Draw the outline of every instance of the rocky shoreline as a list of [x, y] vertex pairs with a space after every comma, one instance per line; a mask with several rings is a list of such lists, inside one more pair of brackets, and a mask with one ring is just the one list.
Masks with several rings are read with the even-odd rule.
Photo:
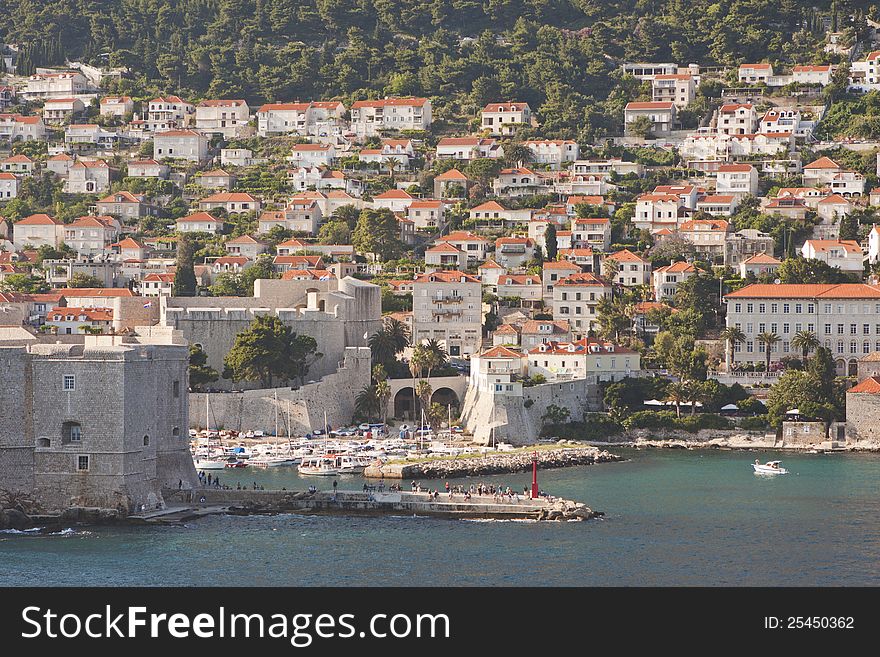
[[[513, 454], [495, 454], [482, 457], [419, 461], [411, 463], [395, 463], [369, 466], [364, 473], [365, 478], [403, 479], [427, 479], [460, 478], [530, 471], [532, 467], [532, 452], [526, 451]], [[623, 458], [592, 446], [582, 447], [560, 447], [556, 449], [538, 451], [538, 469], [551, 469], [619, 461]]]

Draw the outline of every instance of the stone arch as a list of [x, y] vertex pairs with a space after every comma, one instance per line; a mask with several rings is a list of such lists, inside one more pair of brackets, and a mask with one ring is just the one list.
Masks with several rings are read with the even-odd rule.
[[845, 376], [846, 372], [846, 361], [843, 359], [837, 359], [835, 363], [836, 371], [837, 376]]
[[394, 417], [399, 418], [414, 418], [415, 409], [414, 388], [411, 386], [401, 388], [395, 395], [394, 400]]
[[433, 403], [438, 403], [444, 407], [451, 404], [455, 408], [459, 407], [461, 401], [455, 391], [448, 387], [441, 387], [432, 392], [431, 401]]
[[851, 360], [848, 365], [847, 374], [849, 376], [858, 376], [858, 360]]

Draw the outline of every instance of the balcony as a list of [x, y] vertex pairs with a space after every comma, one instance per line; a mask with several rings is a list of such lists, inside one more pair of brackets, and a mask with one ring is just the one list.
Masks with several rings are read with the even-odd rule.
[[460, 303], [464, 300], [461, 296], [457, 295], [448, 295], [440, 297], [434, 297], [433, 300], [434, 302], [439, 304], [450, 303]]
[[459, 309], [436, 309], [431, 312], [435, 316], [444, 316], [448, 315], [453, 316], [461, 316], [463, 312]]

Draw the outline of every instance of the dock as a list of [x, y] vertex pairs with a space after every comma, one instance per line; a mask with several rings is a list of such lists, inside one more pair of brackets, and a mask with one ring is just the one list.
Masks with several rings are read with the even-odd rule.
[[473, 495], [467, 500], [462, 492], [450, 495], [442, 491], [435, 499], [429, 492], [396, 491], [368, 492], [346, 490], [330, 491], [243, 490], [205, 489], [164, 491], [166, 508], [128, 517], [129, 522], [140, 524], [176, 524], [213, 514], [256, 515], [272, 515], [282, 513], [367, 516], [400, 515], [458, 519], [586, 520], [604, 515], [579, 502], [550, 497], [509, 499], [488, 495]]

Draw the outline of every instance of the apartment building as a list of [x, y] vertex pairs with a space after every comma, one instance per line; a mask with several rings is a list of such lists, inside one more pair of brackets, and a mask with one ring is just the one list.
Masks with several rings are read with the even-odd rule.
[[441, 342], [450, 356], [461, 357], [479, 353], [482, 339], [482, 287], [479, 278], [457, 271], [436, 271], [418, 276], [413, 282], [413, 342], [418, 343], [432, 338]]

